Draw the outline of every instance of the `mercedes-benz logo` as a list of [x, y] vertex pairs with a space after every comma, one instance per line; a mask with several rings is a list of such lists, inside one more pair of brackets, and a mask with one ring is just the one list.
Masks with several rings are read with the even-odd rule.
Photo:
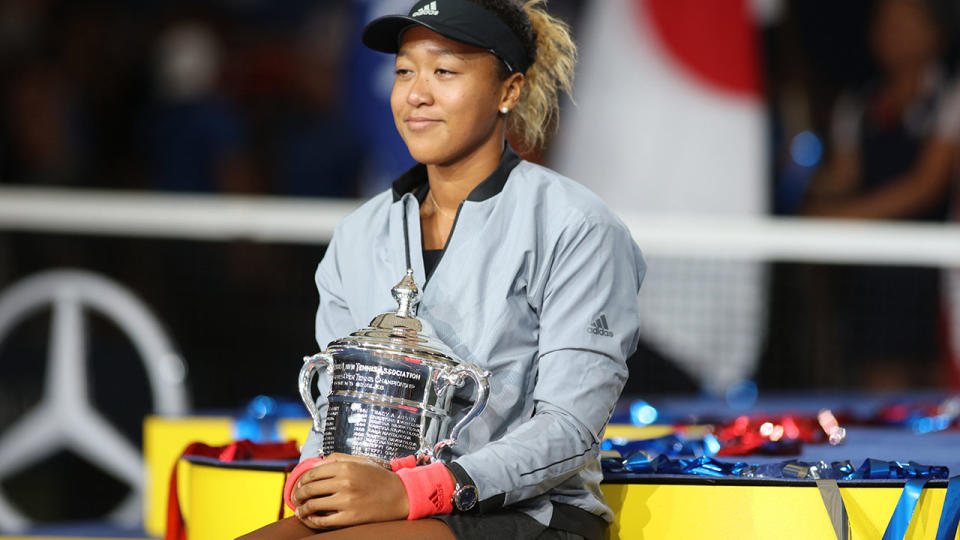
[[[188, 410], [188, 399], [184, 387], [185, 367], [159, 323], [147, 307], [129, 290], [101, 276], [82, 270], [53, 270], [29, 277], [13, 285], [0, 296], [0, 344], [17, 324], [41, 309], [50, 308], [52, 312], [44, 391], [41, 401], [0, 435], [0, 480], [66, 447], [131, 486], [130, 495], [111, 513], [110, 518], [125, 525], [135, 525], [140, 522], [144, 480], [142, 457], [136, 448], [94, 408], [90, 401], [86, 385], [86, 352], [85, 310], [95, 310], [110, 320], [128, 336], [142, 359], [150, 382], [155, 412], [166, 415], [182, 415]], [[0, 489], [0, 530], [21, 531], [31, 522], [11, 505]]]

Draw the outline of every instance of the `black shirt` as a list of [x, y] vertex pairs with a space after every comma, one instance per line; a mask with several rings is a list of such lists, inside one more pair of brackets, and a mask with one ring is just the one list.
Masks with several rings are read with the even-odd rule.
[[443, 249], [423, 249], [423, 262], [426, 275], [426, 279], [429, 279], [440, 260], [443, 253]]

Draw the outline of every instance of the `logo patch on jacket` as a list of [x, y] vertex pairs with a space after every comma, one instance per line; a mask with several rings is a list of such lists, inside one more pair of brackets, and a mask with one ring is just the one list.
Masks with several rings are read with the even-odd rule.
[[610, 330], [606, 319], [605, 314], [601, 313], [599, 317], [589, 326], [587, 328], [587, 332], [595, 335], [608, 337], [612, 337], [615, 335]]

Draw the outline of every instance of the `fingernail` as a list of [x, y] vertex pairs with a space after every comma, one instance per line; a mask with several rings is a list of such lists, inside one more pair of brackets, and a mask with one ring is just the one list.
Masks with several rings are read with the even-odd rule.
[[298, 519], [300, 516], [300, 512], [299, 508], [296, 508], [295, 511], [295, 515]]

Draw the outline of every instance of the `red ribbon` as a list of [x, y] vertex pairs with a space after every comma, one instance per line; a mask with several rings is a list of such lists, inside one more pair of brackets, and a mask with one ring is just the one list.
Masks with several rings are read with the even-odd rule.
[[799, 453], [803, 443], [819, 444], [826, 442], [826, 435], [816, 418], [790, 415], [779, 416], [757, 417], [740, 416], [732, 422], [719, 426], [715, 434], [721, 446], [717, 456], [741, 456], [753, 454], [782, 454], [789, 455]]

